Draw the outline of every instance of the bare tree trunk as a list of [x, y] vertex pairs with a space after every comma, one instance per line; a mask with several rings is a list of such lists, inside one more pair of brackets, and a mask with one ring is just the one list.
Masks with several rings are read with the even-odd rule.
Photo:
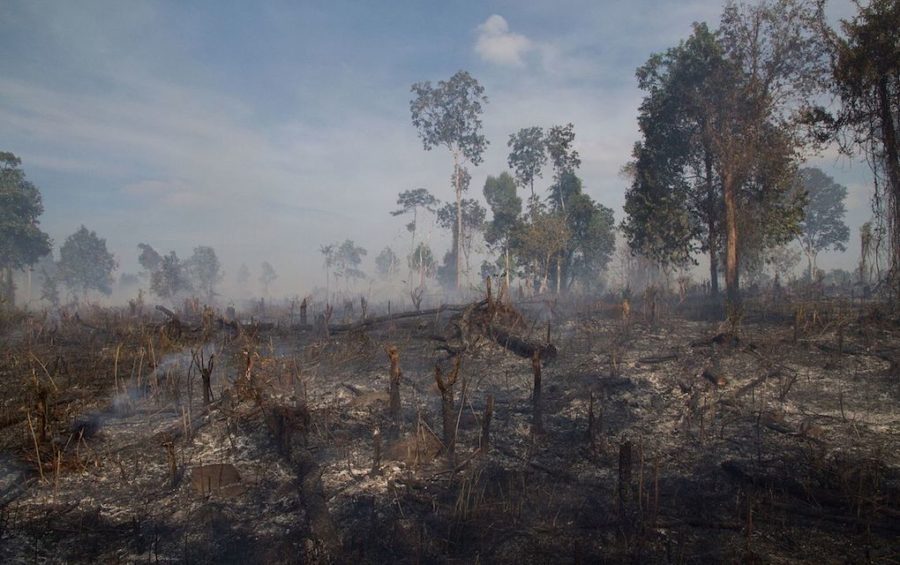
[[561, 295], [561, 282], [562, 260], [562, 256], [561, 254], [557, 256], [557, 261], [556, 284], [556, 291], [557, 295]]
[[457, 225], [455, 246], [456, 258], [456, 287], [458, 291], [461, 287], [462, 255], [461, 247], [462, 243], [462, 223], [461, 194], [462, 188], [460, 182], [460, 173], [458, 153], [454, 151], [454, 174], [456, 198], [456, 214]]
[[507, 240], [505, 251], [505, 272], [507, 294], [509, 292], [510, 284], [510, 270], [509, 247], [509, 243]]
[[723, 178], [723, 187], [725, 211], [726, 246], [726, 272], [727, 300], [730, 307], [735, 308], [740, 306], [741, 299], [739, 285], [739, 269], [736, 189], [735, 180], [732, 174], [726, 173]]

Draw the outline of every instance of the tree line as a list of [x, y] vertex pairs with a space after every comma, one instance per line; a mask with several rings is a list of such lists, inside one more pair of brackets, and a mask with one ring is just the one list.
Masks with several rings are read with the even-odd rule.
[[[508, 170], [487, 177], [482, 192], [488, 207], [468, 196], [472, 177], [469, 168], [480, 165], [489, 142], [483, 135], [481, 117], [488, 100], [483, 87], [467, 71], [459, 71], [446, 81], [413, 83], [409, 114], [425, 150], [443, 148], [452, 156], [451, 201], [443, 204], [424, 187], [400, 192], [393, 215], [409, 218], [410, 246], [406, 256], [409, 285], [421, 288], [434, 276], [447, 288], [461, 288], [465, 273], [471, 274], [474, 243], [481, 236], [494, 257], [480, 265], [479, 276], [517, 277], [540, 291], [566, 292], [575, 287], [596, 288], [613, 253], [618, 226], [633, 252], [667, 268], [695, 265], [700, 254], [708, 255], [711, 292], [718, 293], [720, 273], [724, 275], [728, 304], [741, 306], [741, 273], [773, 257], [779, 247], [796, 240], [807, 257], [807, 276], [814, 278], [817, 254], [826, 249], [846, 250], [850, 232], [844, 222], [846, 189], [816, 169], [802, 167], [804, 158], [835, 142], [846, 154], [863, 153], [872, 167], [875, 189], [873, 220], [860, 231], [860, 279], [878, 275], [900, 297], [900, 165], [897, 139], [900, 116], [900, 0], [873, 0], [837, 30], [826, 25], [822, 3], [811, 0], [763, 0], [754, 4], [726, 3], [717, 29], [698, 22], [683, 42], [651, 57], [635, 73], [643, 94], [638, 121], [641, 136], [623, 170], [628, 175], [624, 219], [616, 226], [612, 210], [594, 201], [584, 190], [573, 123], [545, 127], [528, 125], [508, 136]], [[46, 298], [58, 297], [57, 282], [65, 285], [73, 295], [110, 291], [115, 261], [102, 238], [83, 226], [64, 241], [57, 262], [50, 255], [52, 241], [38, 226], [43, 207], [39, 189], [27, 180], [16, 155], [3, 152], [0, 163], [0, 297], [10, 303], [14, 295], [13, 272], [40, 264]], [[190, 258], [182, 261], [173, 251], [163, 256], [147, 244], [140, 244], [140, 262], [152, 292], [163, 298], [193, 291], [211, 301], [223, 274], [213, 248], [198, 246]], [[366, 276], [359, 267], [367, 251], [350, 240], [321, 246], [327, 285], [349, 286]], [[419, 225], [428, 216], [449, 233], [452, 244], [439, 265]], [[402, 270], [400, 257], [388, 246], [375, 257], [376, 272], [388, 278]], [[264, 262], [259, 280], [266, 293], [278, 274]], [[246, 286], [250, 271], [242, 264], [237, 284]], [[889, 265], [882, 272], [879, 260], [884, 249]], [[545, 186], [539, 186], [545, 172], [552, 173]]]

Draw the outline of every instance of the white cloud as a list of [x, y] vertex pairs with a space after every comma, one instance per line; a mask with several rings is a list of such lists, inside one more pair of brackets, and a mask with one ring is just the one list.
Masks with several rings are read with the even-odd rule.
[[510, 32], [508, 23], [501, 15], [493, 14], [477, 27], [478, 34], [475, 46], [475, 50], [482, 59], [488, 62], [499, 65], [520, 67], [524, 65], [523, 55], [534, 48], [533, 41], [521, 34]]

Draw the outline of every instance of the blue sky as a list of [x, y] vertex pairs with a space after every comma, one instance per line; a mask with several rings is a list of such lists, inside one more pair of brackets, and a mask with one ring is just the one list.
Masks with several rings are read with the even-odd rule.
[[[465, 68], [484, 85], [489, 101], [482, 120], [489, 145], [483, 165], [473, 170], [472, 192], [480, 196], [485, 177], [506, 170], [507, 135], [525, 126], [574, 123], [586, 190], [598, 201], [613, 208], [619, 221], [626, 182], [618, 173], [637, 137], [636, 115], [641, 96], [635, 85], [634, 70], [650, 56], [689, 35], [692, 21], [717, 22], [722, 3], [717, 1], [379, 2], [120, 2], [4, 1], [0, 6], [0, 149], [16, 153], [45, 198], [43, 226], [58, 243], [84, 223], [105, 238], [125, 271], [137, 271], [137, 243], [148, 242], [162, 252], [173, 249], [185, 258], [196, 245], [213, 245], [232, 276], [243, 261], [255, 272], [262, 260], [270, 260], [280, 274], [276, 290], [299, 295], [321, 279], [318, 245], [350, 238], [369, 249], [369, 262], [386, 245], [403, 250], [408, 242], [402, 219], [389, 216], [399, 191], [422, 186], [449, 201], [451, 156], [439, 150], [424, 152], [409, 118], [410, 84], [423, 80], [442, 80]], [[869, 176], [866, 166], [828, 152], [813, 161], [850, 189], [848, 222], [853, 227], [851, 250], [856, 248], [857, 226], [868, 218]], [[854, 13], [850, 1], [829, 3], [828, 14], [833, 19]], [[824, 256], [819, 266], [850, 266], [855, 257]], [[444, 239], [435, 233], [435, 247], [443, 254]]]

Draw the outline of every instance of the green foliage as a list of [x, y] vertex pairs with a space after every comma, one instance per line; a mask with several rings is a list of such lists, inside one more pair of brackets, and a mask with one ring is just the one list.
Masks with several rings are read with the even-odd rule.
[[522, 210], [522, 200], [517, 196], [515, 180], [509, 173], [503, 172], [498, 177], [488, 176], [483, 189], [483, 193], [492, 213], [492, 219], [487, 225], [485, 232], [485, 239], [489, 245], [505, 248], [509, 235], [517, 226]]
[[459, 71], [446, 81], [439, 81], [435, 87], [429, 80], [413, 84], [411, 90], [416, 96], [410, 103], [410, 108], [413, 126], [417, 129], [425, 150], [429, 150], [442, 145], [452, 152], [458, 152], [467, 160], [476, 166], [481, 162], [483, 152], [488, 142], [480, 132], [482, 124], [480, 117], [487, 99], [484, 93], [484, 88], [467, 71]]
[[808, 110], [808, 98], [820, 87], [823, 51], [815, 28], [822, 14], [804, 0], [779, 0], [750, 5], [726, 4], [720, 29], [715, 35], [703, 24], [696, 24], [692, 36], [679, 46], [653, 56], [637, 72], [639, 85], [647, 94], [641, 106], [640, 125], [643, 141], [635, 146], [632, 184], [626, 196], [624, 231], [631, 248], [663, 264], [684, 265], [699, 251], [710, 251], [713, 281], [719, 248], [724, 240], [729, 300], [739, 302], [740, 261], [796, 236], [803, 200], [793, 192], [796, 156], [804, 146], [802, 115]]
[[518, 133], [511, 134], [507, 144], [510, 149], [508, 157], [508, 165], [514, 172], [516, 181], [523, 187], [530, 187], [532, 196], [534, 192], [534, 179], [541, 176], [543, 166], [547, 163], [547, 149], [543, 129], [539, 127], [522, 128]]
[[865, 6], [859, 5], [859, 12], [852, 20], [842, 22], [843, 38], [833, 37], [834, 48], [833, 65], [834, 89], [842, 104], [836, 120], [831, 120], [829, 124], [837, 129], [844, 149], [849, 152], [860, 148], [866, 154], [875, 178], [876, 192], [873, 201], [873, 210], [876, 215], [887, 220], [890, 252], [896, 294], [900, 297], [900, 43], [897, 39], [900, 26], [900, 3], [895, 0], [873, 0]]
[[568, 289], [575, 282], [580, 282], [584, 288], [593, 288], [601, 283], [602, 273], [606, 268], [615, 249], [614, 218], [612, 209], [596, 203], [587, 195], [579, 192], [568, 198], [566, 205], [567, 212], [566, 221], [570, 236], [562, 256], [562, 262], [558, 264], [562, 271], [562, 280], [563, 290]]
[[76, 232], [68, 237], [60, 249], [60, 259], [58, 264], [60, 280], [73, 292], [80, 292], [84, 295], [91, 290], [96, 290], [104, 294], [111, 294], [112, 272], [116, 269], [117, 264], [112, 254], [107, 250], [106, 240], [98, 237], [95, 232], [88, 230], [83, 224]]
[[571, 122], [564, 126], [552, 126], [548, 132], [545, 143], [547, 152], [555, 172], [555, 177], [558, 181], [564, 174], [574, 174], [580, 166], [581, 162], [578, 152], [574, 148], [574, 137], [575, 139], [574, 126]]
[[[487, 99], [482, 86], [465, 71], [459, 71], [447, 81], [440, 81], [435, 88], [429, 81], [413, 84], [411, 89], [415, 97], [410, 103], [412, 120], [426, 151], [442, 145], [452, 152], [454, 163], [453, 182], [458, 208], [466, 180], [461, 160], [477, 165], [482, 161], [482, 155], [488, 142], [480, 132], [482, 124], [480, 117]], [[456, 237], [454, 243], [454, 252], [457, 259], [455, 275], [457, 289], [461, 283], [461, 272], [462, 238]], [[462, 212], [457, 210], [458, 218], [462, 219]], [[458, 227], [457, 232], [463, 231]]]
[[705, 24], [697, 24], [688, 40], [664, 53], [653, 55], [636, 73], [640, 88], [647, 93], [640, 107], [639, 126], [644, 140], [635, 145], [631, 167], [632, 183], [626, 195], [625, 216], [622, 227], [630, 247], [637, 252], [664, 265], [682, 266], [694, 261], [694, 254], [701, 251], [718, 251], [717, 231], [722, 219], [721, 184], [715, 164], [709, 106], [728, 82], [732, 71], [725, 60], [715, 37]]
[[549, 289], [548, 281], [556, 256], [564, 251], [571, 236], [565, 216], [561, 214], [541, 209], [535, 209], [531, 215], [527, 223], [520, 224], [512, 235], [511, 246], [525, 270], [526, 276], [539, 281], [542, 290]]
[[0, 297], [12, 301], [12, 284], [11, 271], [33, 265], [42, 257], [50, 253], [51, 243], [49, 236], [40, 230], [38, 218], [43, 212], [42, 200], [39, 190], [25, 178], [25, 174], [20, 167], [22, 161], [12, 153], [0, 152], [0, 270], [6, 271], [7, 283], [5, 288], [0, 290]]

